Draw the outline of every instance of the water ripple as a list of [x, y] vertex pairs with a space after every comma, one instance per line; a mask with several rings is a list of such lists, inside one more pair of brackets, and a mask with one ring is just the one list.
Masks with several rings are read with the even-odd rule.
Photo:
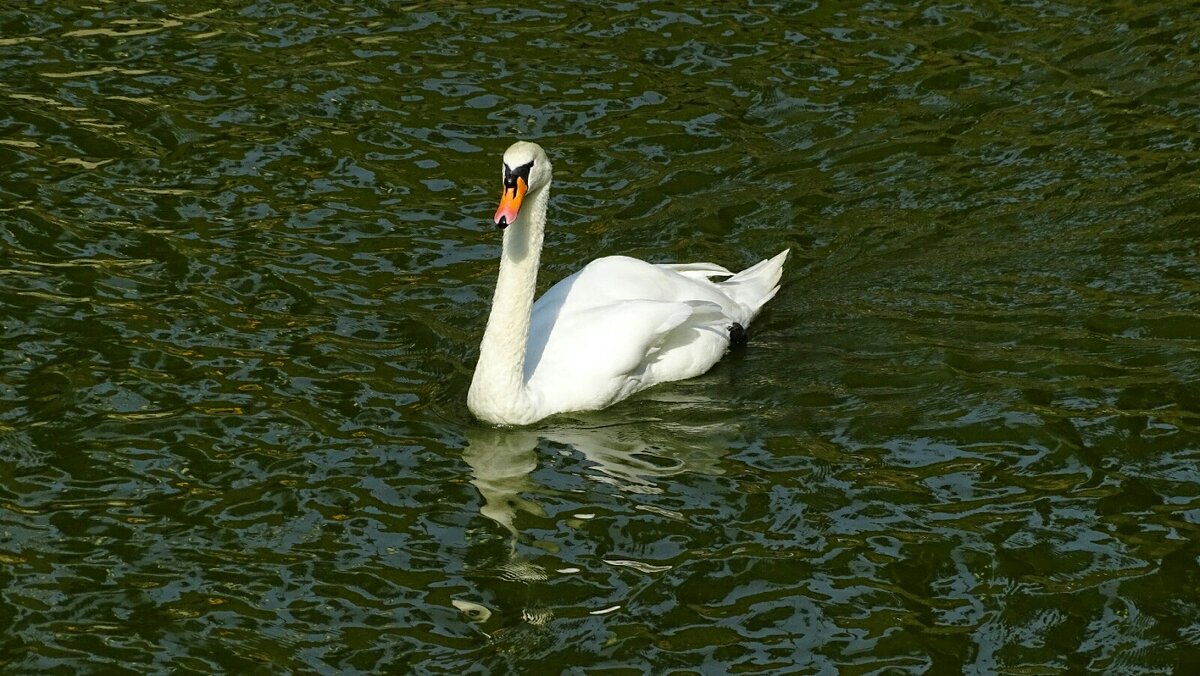
[[[1200, 637], [1197, 346], [1196, 134], [1189, 105], [1199, 90], [1193, 12], [1183, 4], [1100, 7], [1040, 0], [1016, 5], [760, 2], [740, 9], [638, 2], [524, 7], [252, 4], [195, 11], [154, 2], [0, 9], [0, 375], [0, 663], [18, 671], [411, 671], [573, 669], [815, 671], [1164, 671], [1192, 664]], [[490, 430], [473, 423], [463, 402], [490, 296], [499, 241], [490, 225], [497, 155], [514, 136], [546, 143], [557, 178], [542, 287], [577, 268], [580, 259], [611, 253], [743, 265], [788, 246], [794, 251], [783, 291], [755, 324], [752, 345], [701, 378], [654, 390], [606, 412], [559, 417], [531, 430]]]

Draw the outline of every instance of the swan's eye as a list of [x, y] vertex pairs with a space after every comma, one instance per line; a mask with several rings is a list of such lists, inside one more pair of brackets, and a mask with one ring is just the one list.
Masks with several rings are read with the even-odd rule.
[[533, 165], [533, 161], [529, 162], [514, 169], [510, 168], [507, 164], [504, 164], [504, 177], [503, 181], [504, 185], [507, 189], [512, 189], [516, 188], [518, 178], [523, 178], [527, 186], [529, 182], [529, 174]]

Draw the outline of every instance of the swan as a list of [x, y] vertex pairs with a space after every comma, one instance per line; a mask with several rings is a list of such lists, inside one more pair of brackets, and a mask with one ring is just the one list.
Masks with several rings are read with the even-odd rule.
[[552, 170], [546, 152], [536, 143], [517, 141], [503, 154], [502, 197], [493, 220], [504, 236], [494, 297], [467, 398], [468, 409], [480, 420], [497, 425], [526, 425], [556, 413], [602, 409], [656, 383], [692, 378], [709, 370], [731, 346], [745, 341], [745, 328], [777, 291], [788, 249], [736, 274], [712, 263], [654, 264], [622, 255], [599, 258], [559, 282], [534, 303], [535, 288], [544, 236]]

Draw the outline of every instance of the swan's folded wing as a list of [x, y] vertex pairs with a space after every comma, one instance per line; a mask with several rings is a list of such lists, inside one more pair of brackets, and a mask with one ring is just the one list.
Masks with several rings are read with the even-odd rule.
[[657, 359], [657, 354], [682, 342], [678, 329], [689, 328], [718, 330], [727, 321], [719, 305], [702, 301], [683, 302], [627, 300], [623, 302], [560, 315], [542, 336], [531, 332], [526, 374], [532, 386], [548, 385], [552, 382], [573, 382], [594, 384], [598, 381], [622, 378], [637, 374]]
[[558, 314], [549, 325], [537, 321], [531, 331], [526, 368], [527, 375], [550, 368], [557, 373], [569, 372], [578, 375], [615, 375], [627, 373], [637, 368], [649, 352], [664, 336], [691, 316], [693, 309], [688, 303], [641, 300], [626, 301]]

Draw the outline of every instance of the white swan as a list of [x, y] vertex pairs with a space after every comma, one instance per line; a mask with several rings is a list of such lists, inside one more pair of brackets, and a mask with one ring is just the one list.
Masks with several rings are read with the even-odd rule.
[[[493, 303], [467, 399], [469, 410], [482, 421], [504, 425], [525, 425], [559, 412], [601, 409], [657, 383], [690, 378], [708, 371], [723, 355], [732, 341], [744, 340], [744, 330], [763, 305], [775, 295], [788, 249], [737, 274], [710, 263], [656, 265], [622, 255], [600, 258], [553, 286], [535, 304], [534, 297], [551, 182], [551, 166], [543, 149], [533, 142], [516, 142], [503, 154], [503, 194], [494, 220], [503, 233], [503, 247]], [[715, 283], [712, 277], [729, 278]]]

